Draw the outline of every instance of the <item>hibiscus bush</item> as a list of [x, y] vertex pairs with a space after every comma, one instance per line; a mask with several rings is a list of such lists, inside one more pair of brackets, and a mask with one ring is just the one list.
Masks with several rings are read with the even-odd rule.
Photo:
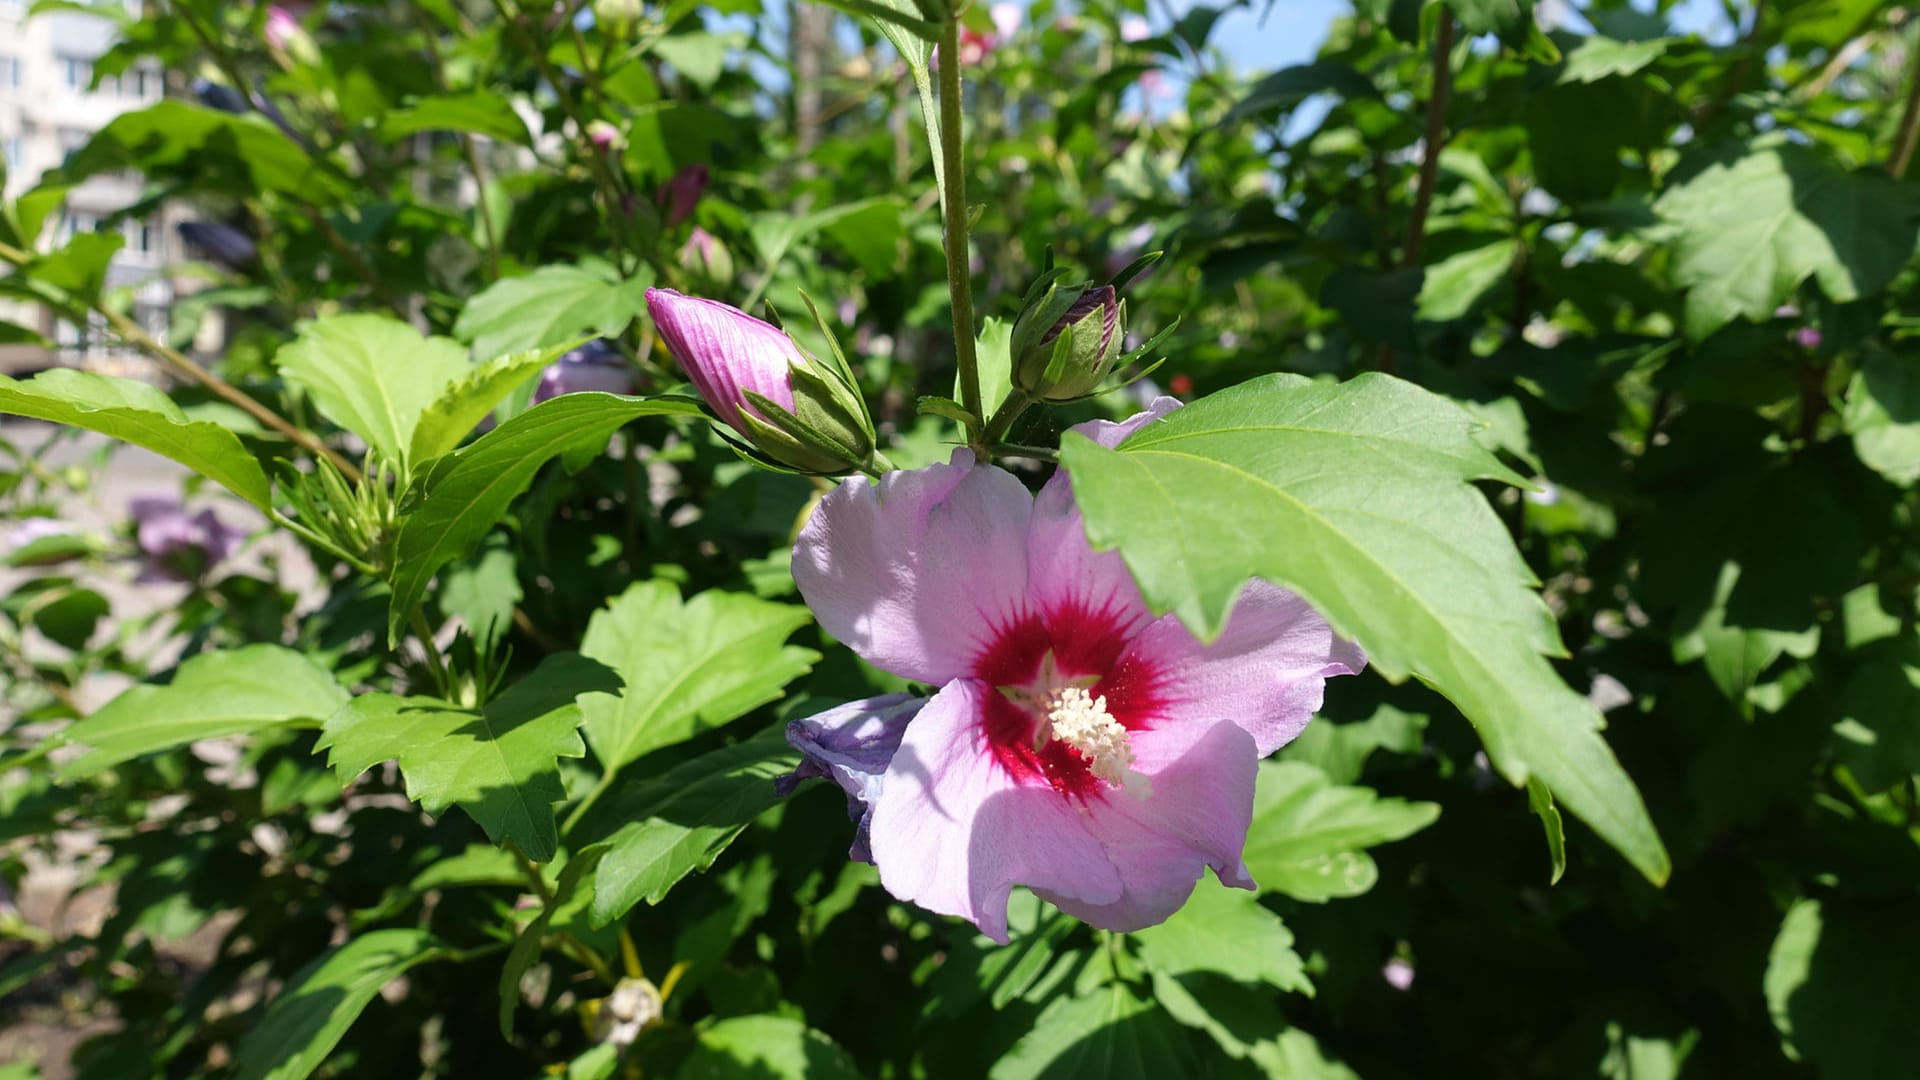
[[[114, 345], [129, 364], [1, 379], [0, 1052], [0, 1077], [336, 1077], [1891, 1076], [1920, 1056], [1920, 530], [1918, 27], [1883, 0], [1700, 5], [1354, 0], [1310, 61], [1248, 72], [1223, 52], [1287, 5], [818, 3], [453, 0], [274, 6], [167, 0], [135, 12], [41, 0], [36, 18], [117, 20], [94, 80], [159, 63], [169, 96], [116, 119], [0, 206], [0, 289]], [[126, 218], [185, 211], [170, 310], [108, 271], [121, 234], [60, 227], [67, 192], [95, 175], [139, 178]], [[120, 469], [156, 454], [179, 489], [122, 491]]]

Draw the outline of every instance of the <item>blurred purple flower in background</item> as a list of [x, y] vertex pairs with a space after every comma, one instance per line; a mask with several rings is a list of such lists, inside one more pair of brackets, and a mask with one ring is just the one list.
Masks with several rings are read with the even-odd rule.
[[692, 215], [709, 182], [709, 169], [701, 163], [683, 167], [669, 180], [660, 187], [657, 200], [664, 208], [664, 226], [668, 229], [678, 225]]
[[214, 261], [230, 269], [242, 269], [254, 263], [258, 255], [258, 248], [254, 241], [238, 228], [224, 223], [207, 221], [181, 222], [177, 227], [178, 233], [185, 242], [199, 249]]
[[172, 495], [138, 496], [130, 502], [130, 511], [136, 526], [136, 541], [143, 567], [136, 580], [143, 583], [172, 582], [192, 583], [204, 577], [216, 564], [233, 554], [248, 534], [247, 530], [221, 522], [210, 508], [190, 515], [181, 501]]
[[1794, 341], [1802, 348], [1810, 351], [1819, 349], [1823, 340], [1822, 332], [1818, 328], [1811, 326], [1801, 326], [1793, 332]]
[[1023, 9], [1020, 4], [1008, 2], [992, 4], [989, 10], [989, 17], [994, 26], [999, 39], [1004, 42], [1012, 39], [1023, 21]]
[[636, 388], [634, 373], [626, 359], [608, 339], [594, 339], [565, 354], [544, 371], [532, 399], [537, 404], [562, 394], [585, 391], [600, 391], [618, 394], [633, 394]]

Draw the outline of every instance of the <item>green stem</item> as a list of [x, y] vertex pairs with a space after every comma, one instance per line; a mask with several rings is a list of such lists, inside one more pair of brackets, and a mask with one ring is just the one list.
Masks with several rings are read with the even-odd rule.
[[570, 833], [588, 811], [610, 787], [615, 776], [615, 771], [610, 769], [600, 777], [582, 800], [569, 814], [562, 824], [561, 829], [563, 834]]
[[1031, 397], [1016, 387], [1010, 389], [1008, 395], [987, 425], [983, 439], [988, 444], [995, 444], [1007, 433], [1013, 422], [1034, 402]]
[[437, 685], [442, 699], [447, 698], [451, 690], [447, 671], [431, 629], [420, 606], [416, 605], [409, 614], [410, 627], [420, 640], [427, 659], [430, 671]]
[[964, 161], [959, 32], [958, 19], [950, 19], [942, 30], [940, 47], [938, 152], [942, 163], [939, 175], [944, 214], [944, 240], [963, 408], [975, 418], [966, 432], [969, 443], [985, 451], [981, 426], [982, 400], [974, 335]]

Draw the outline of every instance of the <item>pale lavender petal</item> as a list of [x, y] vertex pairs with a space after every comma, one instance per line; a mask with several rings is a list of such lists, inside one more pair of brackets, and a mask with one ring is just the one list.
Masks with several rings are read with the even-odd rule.
[[928, 701], [902, 692], [851, 702], [819, 714], [789, 722], [786, 733], [788, 741], [805, 756], [800, 767], [775, 782], [781, 795], [790, 794], [804, 778], [825, 777], [834, 781], [846, 793], [849, 815], [858, 828], [849, 856], [857, 861], [872, 862], [868, 838], [874, 804], [882, 787], [885, 772], [899, 746], [907, 724]]
[[[1066, 471], [1061, 470], [1047, 483], [1035, 501], [1027, 541], [1030, 596], [1042, 611], [1054, 617], [1048, 621], [1054, 631], [1085, 624], [1085, 620], [1058, 617], [1067, 610], [1096, 616], [1103, 629], [1111, 627], [1121, 640], [1133, 637], [1154, 619], [1118, 552], [1095, 552], [1088, 543], [1082, 517], [1075, 503]], [[1070, 643], [1058, 642], [1069, 653], [1073, 652]]]
[[935, 912], [967, 919], [996, 941], [1007, 942], [1007, 900], [1014, 885], [1024, 885], [1073, 902], [1096, 905], [1117, 903], [1123, 895], [1122, 880], [1074, 803], [1047, 786], [1023, 787], [994, 758], [982, 726], [983, 697], [998, 692], [970, 678], [949, 683], [910, 724], [888, 771], [871, 820], [871, 846], [883, 886], [893, 895]]
[[1223, 883], [1242, 888], [1253, 888], [1241, 858], [1251, 817], [1258, 762], [1251, 737], [1234, 724], [1222, 722], [1208, 725], [1188, 724], [1134, 732], [1135, 769], [1149, 778], [1152, 793], [1144, 798], [1117, 789], [1088, 805], [1084, 819], [1119, 875], [1124, 887], [1121, 896], [1107, 902], [1035, 887], [1036, 894], [1090, 925], [1116, 931], [1133, 931], [1162, 922], [1182, 906], [1207, 867], [1212, 866]]
[[992, 642], [996, 633], [1027, 612], [1026, 536], [1034, 500], [1017, 478], [993, 466], [973, 466], [971, 454], [961, 449], [950, 464], [887, 473], [875, 484], [858, 478], [842, 484], [820, 502], [795, 543], [792, 566], [793, 578], [823, 629], [877, 667], [909, 679], [940, 685], [971, 671], [973, 662]]
[[748, 433], [739, 411], [748, 406], [744, 393], [752, 390], [790, 411], [794, 406], [789, 364], [805, 361], [797, 346], [784, 332], [766, 322], [727, 305], [703, 298], [686, 296], [672, 290], [654, 288], [645, 292], [649, 311], [666, 344], [700, 395], [724, 421], [743, 434]]
[[1119, 422], [1100, 420], [1087, 421], [1070, 427], [1069, 432], [1085, 436], [1107, 448], [1117, 447], [1124, 439], [1148, 424], [1162, 419], [1184, 403], [1176, 398], [1163, 396], [1156, 399], [1143, 411]]
[[1231, 721], [1252, 735], [1263, 758], [1298, 735], [1321, 705], [1326, 678], [1360, 672], [1366, 659], [1359, 645], [1336, 636], [1323, 618], [1298, 595], [1256, 579], [1244, 588], [1219, 639], [1203, 646], [1174, 616], [1165, 616], [1148, 627], [1129, 644], [1127, 655], [1152, 662], [1165, 680], [1156, 685], [1156, 694], [1168, 714]]

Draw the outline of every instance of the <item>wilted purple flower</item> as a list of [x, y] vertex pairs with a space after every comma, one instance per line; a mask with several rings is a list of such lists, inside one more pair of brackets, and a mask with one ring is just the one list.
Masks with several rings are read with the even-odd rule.
[[191, 516], [179, 499], [171, 496], [140, 496], [130, 502], [130, 512], [136, 524], [136, 542], [141, 554], [142, 570], [136, 580], [145, 583], [199, 581], [216, 564], [233, 554], [248, 534], [246, 530], [223, 523], [209, 508]]
[[243, 114], [249, 111], [250, 106], [244, 95], [232, 88], [203, 78], [194, 80], [191, 85], [191, 90], [199, 101], [210, 108], [233, 114]]
[[673, 228], [692, 215], [709, 182], [709, 169], [701, 163], [683, 167], [669, 180], [661, 185], [656, 199], [664, 207], [664, 227]]
[[183, 240], [206, 253], [213, 260], [231, 269], [243, 269], [254, 263], [258, 256], [258, 248], [254, 241], [238, 228], [221, 222], [194, 221], [180, 223], [176, 229]]
[[537, 404], [562, 394], [585, 391], [599, 391], [617, 394], [632, 394], [636, 388], [633, 370], [616, 347], [605, 339], [594, 339], [570, 351], [545, 369], [531, 402]]
[[[1257, 762], [1297, 735], [1320, 706], [1325, 679], [1362, 670], [1365, 659], [1298, 596], [1256, 580], [1244, 590], [1222, 635], [1202, 644], [1173, 616], [1154, 616], [1118, 553], [1092, 550], [1065, 471], [1057, 473], [1036, 497], [1014, 476], [960, 449], [950, 463], [841, 485], [822, 500], [794, 545], [793, 576], [823, 630], [884, 671], [941, 688], [915, 712], [901, 694], [855, 702], [789, 726], [789, 737], [808, 761], [796, 775], [827, 775], [842, 787], [866, 833], [856, 836], [853, 854], [870, 853], [884, 887], [898, 898], [973, 922], [992, 939], [1007, 941], [1007, 896], [1019, 884], [1093, 926], [1128, 932], [1163, 921], [1182, 905], [1208, 866], [1229, 886], [1253, 888], [1242, 854], [1252, 815]], [[1090, 422], [1073, 430], [1109, 447], [1179, 405], [1164, 398], [1126, 423]]]

